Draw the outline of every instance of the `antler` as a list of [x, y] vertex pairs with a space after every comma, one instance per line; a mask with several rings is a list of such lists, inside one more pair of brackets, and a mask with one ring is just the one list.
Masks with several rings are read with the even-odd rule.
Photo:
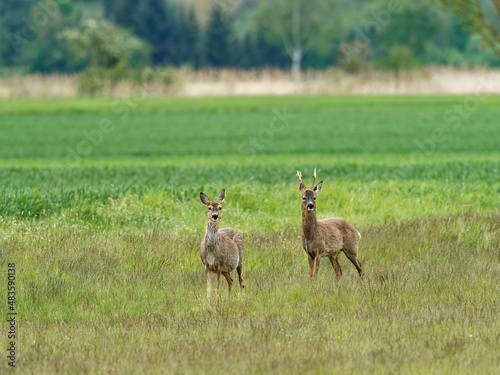
[[305, 189], [304, 190], [306, 189], [305, 185], [303, 181], [301, 172], [297, 170], [297, 176], [299, 177], [300, 181], [301, 189]]
[[317, 175], [316, 174], [316, 169], [315, 167], [313, 177], [313, 181], [311, 187], [311, 191], [314, 187], [314, 186], [316, 179]]
[[297, 170], [297, 175], [299, 178], [301, 183], [303, 183], [302, 175], [300, 171]]

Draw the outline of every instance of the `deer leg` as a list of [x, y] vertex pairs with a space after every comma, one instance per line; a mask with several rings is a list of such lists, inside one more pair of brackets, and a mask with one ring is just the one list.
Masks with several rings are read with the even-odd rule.
[[217, 308], [219, 308], [220, 292], [220, 283], [221, 273], [219, 270], [217, 273], [217, 281], [216, 292]]
[[309, 265], [309, 269], [310, 277], [312, 277], [314, 276], [313, 271], [314, 273], [314, 258], [310, 255], [312, 254], [308, 253], [307, 254]]
[[223, 273], [223, 274], [227, 281], [228, 285], [228, 293], [227, 304], [229, 304], [230, 296], [233, 280], [231, 277], [232, 276], [228, 273]]
[[341, 278], [342, 274], [342, 271], [340, 266], [338, 262], [337, 256], [336, 255], [334, 256], [329, 257], [331, 263], [336, 273], [336, 281], [337, 281]]
[[364, 273], [360, 262], [357, 257], [357, 253], [353, 252], [348, 252], [344, 251], [344, 254], [345, 252], [347, 258], [351, 261], [356, 268], [361, 278], [362, 276], [363, 278]]
[[243, 284], [242, 271], [242, 265], [239, 265], [237, 268], [238, 275], [239, 277], [239, 281], [241, 293], [241, 301], [244, 302], [244, 289], [245, 285]]
[[207, 308], [209, 308], [210, 304], [211, 285], [211, 273], [207, 266], [205, 269], [206, 273], [207, 285]]
[[314, 258], [313, 263], [313, 277], [316, 277], [318, 273], [320, 261], [321, 257], [318, 255]]

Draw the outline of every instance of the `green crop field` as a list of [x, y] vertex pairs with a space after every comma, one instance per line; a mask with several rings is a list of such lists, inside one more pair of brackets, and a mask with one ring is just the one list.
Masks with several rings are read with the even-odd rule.
[[[2, 348], [7, 349], [7, 264], [16, 263], [16, 366], [21, 373], [35, 374], [76, 373], [222, 373], [226, 372], [340, 374], [497, 374], [500, 363], [500, 96], [405, 97], [315, 97], [188, 99], [95, 99], [16, 101], [0, 101], [0, 260], [4, 294], [0, 300]], [[337, 284], [329, 261], [322, 262], [317, 280], [309, 279], [307, 259], [300, 243], [300, 198], [297, 168], [309, 182], [315, 166], [324, 185], [318, 196], [318, 218], [345, 217], [362, 233], [359, 255], [366, 275], [361, 281], [354, 267], [343, 255], [339, 260], [345, 276]], [[222, 281], [221, 308], [205, 306], [206, 281], [198, 247], [205, 229], [206, 209], [198, 199], [201, 190], [214, 199], [223, 187], [227, 190], [221, 224], [239, 230], [245, 238], [244, 274], [246, 301], [240, 304], [236, 284], [231, 301], [226, 304], [227, 283]], [[0, 372], [8, 369], [6, 354], [0, 360]]]

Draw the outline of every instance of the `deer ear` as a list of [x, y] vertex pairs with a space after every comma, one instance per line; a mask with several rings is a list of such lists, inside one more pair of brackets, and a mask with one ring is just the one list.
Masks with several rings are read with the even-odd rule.
[[211, 202], [207, 195], [203, 194], [205, 193], [200, 192], [200, 198], [202, 203], [206, 205], [209, 205]]
[[299, 189], [302, 194], [306, 189], [305, 185], [302, 183], [299, 185]]
[[319, 182], [316, 186], [315, 188], [314, 186], [314, 193], [316, 194], [320, 192], [318, 191], [320, 191], [322, 187], [323, 181]]
[[224, 201], [225, 195], [225, 189], [223, 189], [220, 194], [218, 199], [219, 203], [222, 203]]

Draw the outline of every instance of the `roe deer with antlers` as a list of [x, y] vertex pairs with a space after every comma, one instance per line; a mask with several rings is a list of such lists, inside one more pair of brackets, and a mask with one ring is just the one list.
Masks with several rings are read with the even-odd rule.
[[300, 191], [302, 195], [302, 202], [301, 206], [302, 216], [302, 229], [301, 233], [302, 245], [307, 254], [311, 277], [317, 276], [320, 260], [323, 257], [328, 257], [336, 273], [337, 282], [343, 274], [337, 259], [339, 252], [342, 251], [353, 264], [362, 278], [363, 272], [361, 264], [357, 257], [358, 249], [358, 243], [361, 236], [359, 232], [347, 221], [341, 218], [329, 218], [321, 220], [317, 220], [316, 213], [316, 197], [322, 187], [323, 181], [314, 186], [316, 178], [316, 170], [315, 168], [311, 188], [307, 189], [302, 179], [301, 173], [297, 170], [297, 174], [300, 180]]
[[206, 230], [201, 243], [201, 249], [200, 253], [201, 259], [205, 267], [207, 282], [207, 307], [210, 307], [211, 281], [211, 272], [217, 273], [217, 286], [216, 290], [217, 306], [219, 308], [220, 286], [220, 279], [222, 274], [228, 282], [228, 297], [227, 301], [229, 301], [233, 280], [231, 277], [230, 272], [236, 268], [238, 273], [241, 292], [241, 299], [243, 302], [244, 296], [243, 290], [244, 286], [242, 276], [243, 249], [244, 243], [242, 235], [233, 229], [229, 228], [225, 228], [219, 229], [219, 222], [221, 217], [222, 211], [221, 205], [225, 197], [225, 189], [223, 189], [216, 201], [212, 201], [204, 194], [200, 192], [200, 199], [208, 208], [208, 217]]

